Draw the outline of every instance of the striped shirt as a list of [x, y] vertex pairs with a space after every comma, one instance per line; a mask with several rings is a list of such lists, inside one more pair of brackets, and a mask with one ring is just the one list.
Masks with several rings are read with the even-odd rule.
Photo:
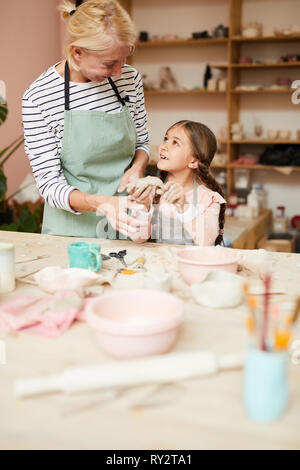
[[[49, 205], [53, 207], [77, 213], [71, 209], [69, 202], [70, 193], [77, 188], [69, 185], [63, 173], [60, 158], [64, 125], [64, 80], [57, 71], [56, 64], [43, 73], [25, 92], [23, 96], [22, 108], [25, 143], [25, 151], [29, 158], [30, 164], [40, 193]], [[130, 101], [126, 103], [135, 124], [137, 136], [136, 150], [143, 149], [149, 156], [149, 139], [147, 125], [147, 117], [144, 102], [144, 94], [141, 76], [134, 68], [125, 64], [122, 68], [122, 76], [114, 81], [122, 98], [128, 96]], [[117, 113], [121, 111], [122, 107], [107, 79], [100, 83], [93, 82], [81, 83], [70, 82], [70, 110], [98, 110], [110, 113]]]

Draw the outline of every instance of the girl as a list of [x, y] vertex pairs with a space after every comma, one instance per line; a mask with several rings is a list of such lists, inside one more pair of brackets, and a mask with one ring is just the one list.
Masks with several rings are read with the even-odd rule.
[[[142, 219], [148, 219], [148, 225], [131, 236], [132, 240], [139, 243], [145, 241], [150, 237], [161, 243], [168, 243], [205, 245], [220, 244], [223, 240], [223, 234], [226, 202], [223, 196], [222, 190], [210, 172], [210, 165], [217, 148], [216, 138], [210, 129], [202, 123], [185, 120], [176, 123], [169, 128], [159, 149], [159, 159], [157, 165], [164, 183], [162, 190], [161, 184], [152, 179], [147, 187], [140, 184], [143, 180], [137, 180], [126, 187], [131, 198], [136, 202], [144, 204], [145, 210], [137, 213], [142, 225]], [[155, 196], [157, 192], [162, 192], [159, 201], [159, 205], [154, 204], [156, 201]]]

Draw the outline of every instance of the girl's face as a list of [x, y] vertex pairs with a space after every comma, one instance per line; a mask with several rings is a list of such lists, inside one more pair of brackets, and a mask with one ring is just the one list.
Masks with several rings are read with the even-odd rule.
[[120, 77], [122, 73], [122, 67], [126, 62], [127, 56], [130, 54], [131, 48], [126, 45], [117, 43], [114, 47], [104, 52], [91, 51], [83, 48], [74, 46], [73, 49], [73, 53], [74, 59], [79, 67], [82, 75], [87, 81], [102, 82], [110, 76]]
[[158, 170], [175, 172], [197, 168], [198, 164], [197, 159], [193, 155], [193, 151], [189, 139], [183, 126], [178, 126], [170, 129], [166, 134], [163, 142], [159, 147], [159, 159], [157, 164]]

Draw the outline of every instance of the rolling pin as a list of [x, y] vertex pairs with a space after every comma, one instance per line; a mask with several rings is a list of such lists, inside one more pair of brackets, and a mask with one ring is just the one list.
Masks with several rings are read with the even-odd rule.
[[89, 391], [99, 389], [134, 386], [144, 384], [174, 382], [214, 374], [222, 370], [238, 368], [243, 368], [244, 354], [229, 354], [218, 357], [213, 352], [198, 352], [177, 353], [117, 362], [110, 362], [98, 365], [84, 366], [77, 366], [68, 368], [58, 375], [19, 379], [14, 382], [14, 394], [18, 397], [24, 397], [52, 392], [63, 392], [67, 393]]

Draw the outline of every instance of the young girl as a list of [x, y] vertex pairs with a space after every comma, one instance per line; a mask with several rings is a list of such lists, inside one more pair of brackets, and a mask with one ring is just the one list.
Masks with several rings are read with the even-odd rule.
[[[141, 229], [131, 236], [132, 240], [138, 243], [148, 240], [150, 237], [160, 243], [195, 244], [203, 246], [207, 245], [220, 244], [223, 239], [223, 234], [226, 202], [223, 197], [222, 189], [210, 173], [210, 165], [217, 149], [216, 138], [210, 129], [202, 123], [185, 120], [176, 123], [167, 130], [163, 143], [159, 146], [159, 159], [157, 164], [163, 183], [150, 178], [148, 186], [142, 183], [147, 179], [138, 180], [128, 185], [128, 192], [132, 200], [145, 205], [145, 211], [137, 213], [136, 217], [141, 220]], [[148, 225], [143, 224], [148, 220]], [[157, 193], [161, 194], [158, 199]], [[157, 200], [158, 204], [154, 204]]]

